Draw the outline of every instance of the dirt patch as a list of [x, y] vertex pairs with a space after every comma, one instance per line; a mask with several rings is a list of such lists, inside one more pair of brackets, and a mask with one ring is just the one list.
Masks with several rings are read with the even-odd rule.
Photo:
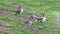
[[4, 21], [0, 21], [0, 33], [2, 33], [6, 34], [4, 33], [11, 30], [12, 29], [7, 27], [9, 26], [6, 26], [6, 23], [8, 22]]
[[6, 10], [0, 10], [0, 15], [7, 15], [8, 13], [8, 11]]

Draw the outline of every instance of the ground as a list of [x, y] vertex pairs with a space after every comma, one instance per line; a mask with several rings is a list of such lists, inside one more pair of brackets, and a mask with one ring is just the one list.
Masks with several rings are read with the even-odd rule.
[[[2, 27], [0, 24], [0, 32], [2, 34], [7, 34], [5, 33], [12, 34], [60, 34], [60, 24], [59, 26], [60, 22], [60, 0], [0, 0], [0, 23], [1, 25], [2, 23]], [[27, 26], [24, 24], [22, 23], [25, 22], [20, 20], [26, 20], [27, 17], [29, 12], [31, 11], [31, 9], [34, 11], [36, 16], [38, 17], [42, 16], [42, 13], [45, 12], [45, 16], [46, 16], [48, 21], [47, 21], [44, 23], [40, 23], [33, 21], [32, 20], [33, 24], [32, 26]], [[17, 15], [15, 13], [17, 9], [17, 5], [18, 6], [21, 5], [24, 7], [24, 12], [20, 15], [21, 14]], [[2, 28], [3, 26], [3, 30]]]

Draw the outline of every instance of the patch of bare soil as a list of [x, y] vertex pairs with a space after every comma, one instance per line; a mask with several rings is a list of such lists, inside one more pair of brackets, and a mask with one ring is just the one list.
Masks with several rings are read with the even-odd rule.
[[8, 11], [6, 10], [0, 10], [0, 15], [7, 15], [8, 13]]
[[6, 23], [8, 22], [4, 21], [0, 21], [0, 33], [3, 34], [7, 33], [9, 29], [10, 30], [12, 29], [7, 27], [9, 26], [6, 26]]

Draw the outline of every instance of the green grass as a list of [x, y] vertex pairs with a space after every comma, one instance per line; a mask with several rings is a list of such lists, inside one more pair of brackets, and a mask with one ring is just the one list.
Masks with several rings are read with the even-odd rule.
[[[58, 27], [57, 25], [55, 25], [56, 23], [55, 22], [56, 19], [55, 18], [54, 12], [60, 12], [60, 0], [0, 0], [0, 9], [6, 8], [7, 10], [9, 10], [9, 14], [8, 15], [5, 15], [3, 16], [3, 15], [0, 15], [0, 20], [5, 20], [5, 21], [8, 21], [8, 26], [13, 26], [13, 28], [12, 28], [13, 30], [12, 29], [10, 34], [32, 34], [32, 32], [28, 30], [29, 29], [29, 26], [25, 26], [25, 25], [21, 24], [21, 22], [19, 21], [20, 24], [18, 24], [18, 25], [16, 23], [18, 23], [18, 22], [15, 22], [16, 19], [16, 17], [20, 18], [21, 16], [22, 18], [26, 18], [29, 11], [32, 11], [30, 9], [32, 9], [39, 18], [42, 14], [44, 12], [44, 8], [46, 8], [46, 14], [45, 14], [47, 18], [49, 20], [44, 23], [44, 24], [39, 24], [38, 22], [33, 22], [34, 25], [33, 25], [34, 28], [39, 29], [39, 28], [42, 28], [42, 31], [38, 32], [37, 34], [60, 34], [60, 29], [59, 29], [60, 27]], [[23, 5], [24, 7], [25, 8], [24, 13], [22, 15], [15, 15], [13, 13], [15, 13], [17, 9], [16, 9], [16, 7], [12, 7], [16, 5]], [[23, 28], [24, 30], [22, 33], [21, 31], [17, 30], [18, 28]], [[46, 27], [45, 29], [44, 27]], [[55, 29], [56, 31], [54, 31]], [[41, 25], [43, 25], [41, 26]], [[28, 8], [28, 9], [27, 9]], [[17, 26], [16, 25], [17, 25]]]

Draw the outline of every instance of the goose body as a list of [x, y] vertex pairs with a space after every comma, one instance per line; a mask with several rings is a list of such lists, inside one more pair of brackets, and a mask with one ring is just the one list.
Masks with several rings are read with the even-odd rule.
[[22, 14], [23, 12], [23, 7], [22, 6], [18, 6], [18, 10], [15, 12], [18, 14]]
[[41, 17], [36, 20], [41, 23], [46, 21], [46, 17]]
[[37, 16], [33, 13], [35, 12], [30, 12], [28, 18], [31, 19], [35, 19], [36, 17]]
[[26, 20], [24, 23], [27, 25], [32, 25], [32, 21]]

